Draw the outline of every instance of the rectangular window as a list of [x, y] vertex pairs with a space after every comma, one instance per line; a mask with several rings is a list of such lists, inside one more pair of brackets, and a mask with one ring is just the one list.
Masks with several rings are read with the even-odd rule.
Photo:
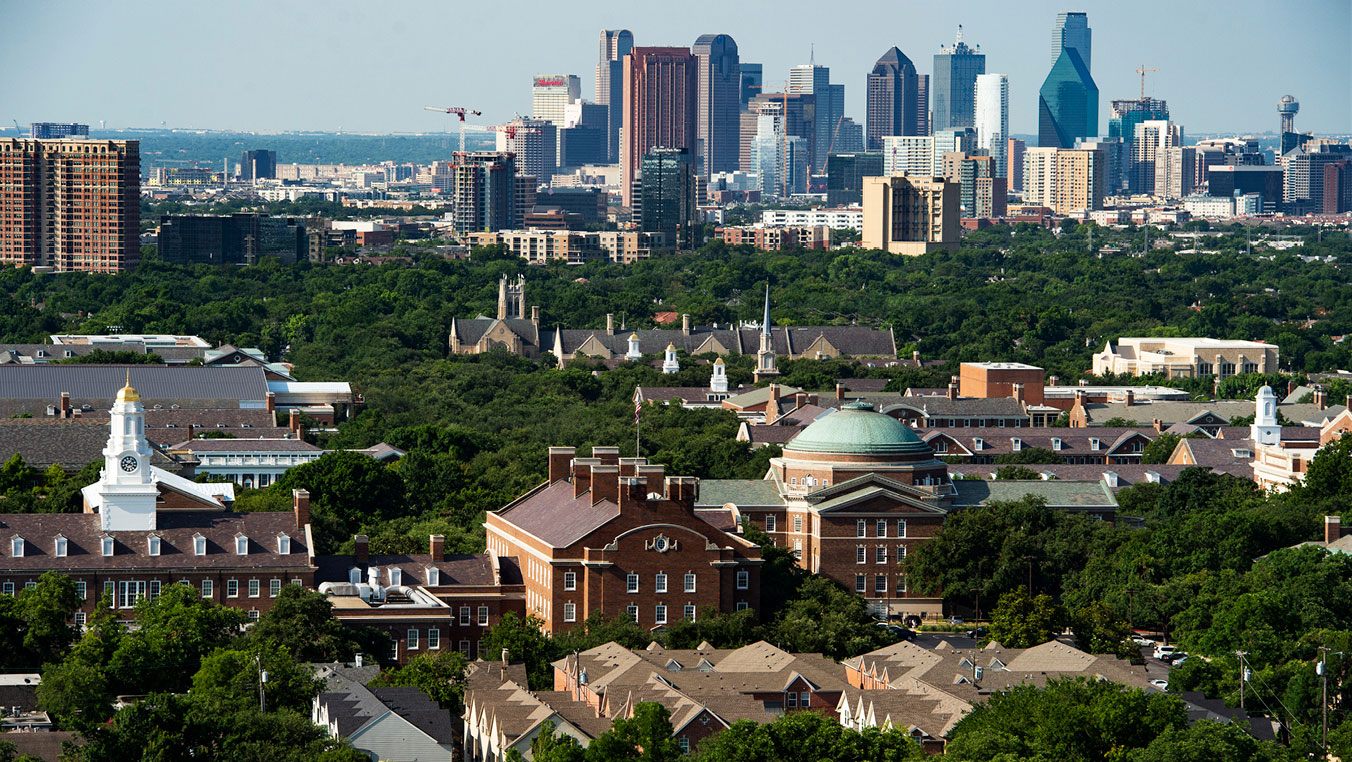
[[119, 583], [119, 596], [118, 607], [125, 609], [133, 608], [138, 600], [145, 597], [146, 585], [145, 581], [123, 581]]
[[876, 522], [876, 528], [877, 536], [884, 539], [887, 535], [887, 519], [878, 519]]
[[25, 591], [31, 590], [35, 590], [37, 586], [37, 583], [33, 581], [28, 581], [30, 582], [25, 582], [24, 587]]
[[206, 541], [204, 537], [200, 536], [194, 536], [193, 541], [194, 555], [201, 556], [206, 555]]
[[244, 536], [237, 536], [235, 540], [235, 550], [237, 555], [248, 555], [248, 538]]
[[[665, 594], [667, 591], [667, 575], [664, 573], [659, 573], [655, 575], [655, 592], [659, 594]], [[636, 592], [636, 589], [631, 589], [630, 592]]]
[[259, 620], [260, 612], [256, 609], [249, 610], [247, 615], [250, 622], [255, 622]]
[[440, 570], [435, 567], [425, 567], [427, 586], [439, 586], [440, 582]]
[[281, 535], [277, 537], [278, 549], [278, 555], [287, 555], [291, 552], [290, 548], [291, 538], [286, 535]]
[[87, 600], [87, 583], [83, 581], [77, 581], [75, 584], [76, 593], [80, 600]]
[[636, 623], [638, 622], [638, 605], [630, 605], [626, 607], [626, 612], [629, 617]]
[[749, 588], [749, 572], [745, 570], [739, 570], [736, 574], [736, 588], [740, 590], [745, 590]]
[[690, 750], [690, 742], [688, 738], [684, 736], [682, 736], [677, 739], [678, 741], [678, 745], [682, 752], [688, 754]]
[[766, 516], [765, 521], [765, 530], [768, 532], [772, 532], [776, 531], [776, 516], [772, 514]]
[[[462, 639], [459, 643], [459, 650], [464, 656], [468, 657], [470, 654], [471, 644], [468, 639]], [[480, 641], [480, 642], [482, 646], [482, 641]]]
[[806, 709], [809, 705], [809, 700], [810, 694], [807, 690], [800, 693], [800, 706]]
[[887, 546], [880, 545], [875, 547], [875, 562], [879, 564], [885, 564], [887, 561]]
[[887, 592], [887, 579], [886, 575], [877, 575], [875, 578], [875, 593], [879, 594], [883, 594]]
[[12, 540], [12, 555], [16, 558], [22, 558], [24, 554], [24, 540], [20, 537], [14, 537]]
[[250, 579], [248, 582], [248, 597], [253, 598], [259, 597], [260, 593], [260, 581], [256, 579]]
[[276, 597], [281, 593], [282, 581], [279, 579], [275, 578], [270, 580], [269, 593], [270, 597]]
[[398, 659], [399, 651], [399, 643], [397, 638], [390, 638], [391, 645], [389, 657], [393, 662]]
[[627, 593], [635, 593], [639, 592], [639, 579], [637, 574], [627, 574]]
[[907, 521], [906, 519], [899, 519], [897, 522], [897, 537], [904, 538], [908, 536], [907, 532], [908, 528]]
[[908, 589], [907, 582], [907, 577], [904, 575], [898, 575], [897, 591], [899, 594], [906, 593]]
[[415, 629], [409, 629], [407, 632], [407, 650], [415, 650], [419, 649], [419, 630]]
[[802, 516], [794, 516], [793, 521], [793, 531], [796, 533], [802, 533]]
[[101, 544], [102, 555], [106, 557], [113, 556], [114, 554], [114, 540], [110, 537], [103, 537]]
[[488, 626], [489, 622], [489, 607], [485, 605], [478, 607], [478, 626]]
[[899, 561], [906, 558], [908, 553], [908, 546], [900, 545], [897, 549], [897, 555]]
[[798, 696], [797, 692], [791, 691], [786, 694], [786, 708], [791, 709], [796, 709]]
[[427, 633], [427, 646], [429, 650], [435, 650], [439, 649], [440, 630], [437, 628], [430, 628]]
[[749, 608], [749, 604], [744, 601], [739, 601], [735, 603], [735, 611], [740, 611]]
[[297, 578], [292, 578], [289, 583], [290, 585], [299, 587], [303, 584], [301, 579]]
[[153, 601], [159, 597], [161, 592], [161, 581], [157, 580], [151, 580], [148, 584], [148, 598]]
[[471, 624], [471, 607], [467, 606], [461, 606], [460, 609], [459, 624], [463, 626], [467, 626]]
[[571, 602], [565, 602], [563, 608], [563, 616], [565, 622], [574, 622], [576, 619], [576, 605]]
[[0, 592], [7, 596], [14, 596], [15, 592], [15, 583], [11, 582], [4, 582], [0, 587]]
[[201, 581], [201, 593], [203, 598], [210, 599], [214, 597], [214, 582], [210, 579], [205, 579]]
[[695, 593], [697, 586], [697, 575], [693, 573], [686, 573], [684, 576], [684, 592], [689, 593]]
[[861, 538], [866, 537], [866, 520], [860, 518], [856, 523], [856, 537]]
[[574, 591], [576, 588], [576, 572], [564, 572], [564, 591]]
[[238, 597], [239, 591], [239, 585], [238, 580], [232, 579], [227, 580], [226, 594], [228, 598], [233, 598]]
[[655, 605], [655, 624], [665, 624], [667, 620], [667, 607], [662, 604]]
[[78, 611], [74, 613], [74, 623], [76, 627], [83, 628], [86, 623], [86, 614], [82, 611]]
[[[110, 608], [117, 608], [116, 593], [116, 584], [112, 581], [106, 581], [104, 585], [104, 595], [109, 601]], [[10, 591], [12, 594], [12, 584], [10, 587]]]
[[161, 547], [161, 538], [157, 536], [151, 536], [148, 540], [148, 556], [159, 556]]
[[696, 621], [696, 607], [691, 604], [686, 604], [683, 609], [683, 618], [690, 621]]
[[855, 592], [859, 594], [863, 594], [867, 592], [866, 587], [866, 575], [858, 574], [855, 579]]
[[55, 553], [57, 557], [67, 557], [68, 542], [66, 538], [62, 537], [57, 537], [55, 543]]
[[866, 563], [866, 548], [863, 544], [856, 547], [856, 562], [860, 564]]

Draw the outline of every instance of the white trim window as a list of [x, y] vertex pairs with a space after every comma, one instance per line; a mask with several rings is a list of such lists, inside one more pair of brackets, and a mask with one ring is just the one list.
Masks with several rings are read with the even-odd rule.
[[655, 624], [663, 625], [667, 623], [667, 606], [663, 604], [657, 604], [655, 607]]
[[576, 591], [577, 576], [576, 572], [568, 571], [563, 574], [563, 589], [566, 591]]
[[[663, 573], [657, 573], [655, 576], [655, 593], [660, 594], [665, 594], [667, 591], [667, 574]], [[630, 592], [638, 592], [635, 590], [630, 590]]]
[[231, 598], [237, 598], [239, 595], [239, 582], [235, 579], [230, 579], [226, 581], [226, 597]]
[[14, 558], [21, 558], [24, 556], [25, 542], [23, 538], [19, 536], [12, 537], [11, 546], [12, 554]]
[[856, 522], [856, 538], [863, 538], [867, 536], [866, 531], [867, 523], [865, 519], [858, 519]]
[[406, 637], [406, 649], [410, 651], [419, 649], [419, 630], [415, 629], [408, 629]]
[[153, 557], [154, 556], [161, 556], [161, 538], [155, 534], [148, 537], [148, 555]]
[[776, 532], [776, 516], [773, 514], [767, 514], [765, 518], [765, 532]]
[[897, 519], [897, 538], [904, 538], [908, 537], [908, 524], [906, 519]]
[[482, 605], [478, 607], [477, 613], [478, 617], [477, 621], [479, 626], [484, 627], [488, 626], [489, 622], [489, 607], [485, 605]]
[[634, 594], [639, 592], [639, 575], [631, 573], [626, 576], [626, 592], [630, 594]]
[[637, 605], [632, 604], [626, 607], [626, 613], [636, 624], [638, 621], [639, 611]]
[[76, 594], [81, 601], [87, 600], [87, 583], [84, 581], [77, 581], [75, 584]]
[[248, 582], [248, 597], [253, 598], [260, 597], [261, 591], [261, 584], [259, 579], [250, 579]]
[[695, 593], [697, 586], [697, 575], [694, 573], [686, 573], [684, 576], [684, 593]]
[[270, 580], [269, 589], [269, 597], [276, 597], [280, 594], [282, 586], [282, 580], [279, 578], [274, 578]]
[[101, 537], [101, 547], [102, 555], [106, 557], [110, 557], [114, 555], [115, 549], [115, 543], [113, 538], [108, 536]]
[[439, 628], [430, 628], [427, 632], [427, 646], [428, 650], [439, 650], [440, 631]]
[[563, 606], [563, 618], [565, 622], [572, 622], [576, 621], [576, 604], [572, 602], [565, 602]]
[[248, 555], [248, 540], [247, 536], [241, 535], [237, 535], [235, 539], [235, 553], [241, 556]]
[[696, 616], [697, 614], [695, 605], [691, 604], [685, 604], [683, 611], [683, 618], [690, 621], [696, 621]]
[[210, 579], [203, 579], [201, 582], [201, 594], [204, 599], [210, 599], [214, 597], [214, 581]]
[[862, 545], [856, 545], [856, 563], [863, 564], [867, 562], [866, 553], [866, 546]]
[[277, 537], [278, 555], [289, 555], [291, 552], [291, 538], [287, 535], [282, 534]]
[[736, 589], [745, 590], [749, 588], [749, 571], [745, 570], [738, 570], [736, 573]]
[[207, 552], [206, 545], [206, 539], [203, 535], [197, 534], [193, 536], [193, 551], [195, 556], [205, 556]]
[[66, 557], [68, 552], [68, 539], [61, 535], [58, 535], [55, 539], [55, 555], [58, 557]]
[[888, 523], [886, 519], [876, 519], [876, 529], [877, 537], [882, 538], [887, 537], [887, 531], [888, 533], [887, 525]]

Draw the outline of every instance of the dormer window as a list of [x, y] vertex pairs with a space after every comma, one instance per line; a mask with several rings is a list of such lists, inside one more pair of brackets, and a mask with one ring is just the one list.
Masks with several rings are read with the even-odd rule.
[[237, 535], [235, 539], [235, 551], [237, 555], [243, 556], [248, 554], [248, 538], [244, 535]]
[[1012, 438], [1012, 449], [1015, 453], [1021, 451], [1022, 443], [1020, 438]]
[[156, 535], [151, 535], [148, 539], [148, 556], [159, 556], [161, 553], [161, 538]]
[[200, 534], [196, 534], [193, 538], [193, 551], [195, 556], [202, 556], [206, 555], [206, 538]]
[[1101, 441], [1097, 438], [1090, 438], [1089, 442], [1091, 450], [1096, 451], [1101, 448]]
[[58, 557], [66, 557], [68, 552], [68, 539], [61, 535], [58, 535], [55, 540], [55, 555]]
[[397, 567], [391, 567], [387, 568], [389, 584], [392, 587], [401, 586], [402, 582], [402, 570]]
[[974, 450], [979, 451], [984, 448], [984, 444], [982, 439], [978, 437], [974, 439]]
[[15, 558], [21, 558], [24, 556], [25, 540], [21, 537], [16, 536], [12, 538], [11, 544], [12, 556]]
[[279, 555], [289, 555], [291, 552], [291, 538], [287, 535], [279, 535], [277, 538], [277, 551]]
[[108, 535], [101, 538], [101, 551], [103, 556], [110, 557], [114, 555], [114, 539]]
[[1060, 451], [1062, 448], [1062, 440], [1057, 437], [1053, 437], [1051, 441], [1052, 441], [1052, 449], [1055, 451]]
[[436, 586], [440, 585], [440, 573], [438, 568], [434, 567], [426, 567], [426, 578], [428, 586]]

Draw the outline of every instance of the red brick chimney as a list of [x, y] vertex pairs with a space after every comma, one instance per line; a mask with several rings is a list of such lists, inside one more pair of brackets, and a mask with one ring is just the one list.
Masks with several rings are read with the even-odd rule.
[[613, 466], [618, 466], [620, 462], [619, 448], [614, 446], [594, 446], [592, 449], [592, 457], [600, 460], [602, 465]]
[[619, 461], [620, 472], [621, 476], [629, 477], [637, 475], [639, 466], [646, 464], [646, 458], [640, 457], [621, 457]]
[[1025, 393], [1024, 384], [1020, 383], [1011, 383], [1012, 397], [1021, 404], [1025, 402]]
[[837, 400], [844, 400], [845, 398], [846, 387], [840, 383], [835, 384], [835, 396]]
[[1124, 404], [1127, 406], [1132, 406], [1134, 403], [1134, 390], [1126, 390], [1124, 393]]
[[1051, 375], [1049, 379], [1049, 385], [1056, 388], [1059, 384], [1059, 376], [1055, 375]]
[[947, 398], [950, 400], [957, 400], [959, 395], [958, 393], [959, 385], [957, 376], [952, 376], [948, 385], [947, 392]]
[[1341, 529], [1341, 520], [1339, 516], [1325, 516], [1324, 522], [1325, 536], [1325, 544], [1334, 542], [1342, 536]]
[[354, 553], [356, 562], [362, 564], [369, 563], [369, 539], [367, 535], [356, 535], [354, 539], [355, 552]]
[[698, 493], [698, 481], [697, 477], [681, 476], [674, 476], [665, 478], [666, 495], [667, 499], [680, 504], [686, 508], [692, 510]]
[[638, 476], [645, 478], [650, 491], [653, 491], [656, 486], [664, 483], [665, 475], [665, 465], [661, 464], [645, 464], [637, 467], [637, 472]]
[[912, 358], [913, 362], [916, 367], [921, 367], [921, 361], [920, 354], [918, 350], [913, 350], [912, 354]]
[[69, 392], [62, 392], [60, 398], [60, 408], [59, 417], [65, 419], [71, 417], [71, 402]]
[[1161, 419], [1156, 418], [1152, 420], [1152, 424], [1154, 429], [1157, 433], [1162, 433], [1165, 428]]
[[574, 458], [572, 462], [572, 468], [574, 488], [574, 496], [579, 497], [591, 489], [591, 473], [593, 467], [601, 465], [600, 459], [594, 458]]
[[289, 411], [288, 428], [293, 432], [299, 434], [300, 426], [299, 410], [293, 408]]
[[571, 474], [571, 462], [575, 455], [576, 450], [572, 447], [548, 447], [548, 480], [550, 484], [568, 479]]
[[271, 413], [275, 411], [276, 396], [275, 392], [270, 391], [266, 393], [266, 410]]
[[591, 470], [591, 501], [593, 505], [604, 500], [608, 500], [618, 505], [620, 488], [619, 483], [619, 465], [602, 464], [593, 466]]
[[445, 541], [443, 535], [435, 534], [429, 536], [429, 552], [433, 561], [443, 561], [445, 556], [444, 547]]
[[1316, 386], [1313, 391], [1312, 398], [1313, 402], [1319, 410], [1323, 410], [1327, 408], [1327, 393], [1322, 386]]
[[647, 477], [641, 476], [622, 476], [618, 479], [620, 484], [619, 495], [619, 504], [622, 510], [632, 508], [640, 507], [646, 503], [647, 495]]
[[297, 529], [303, 528], [310, 523], [310, 495], [308, 491], [303, 489], [293, 489], [293, 508]]
[[187, 426], [187, 441], [191, 441], [194, 437], [194, 425], [190, 423]]

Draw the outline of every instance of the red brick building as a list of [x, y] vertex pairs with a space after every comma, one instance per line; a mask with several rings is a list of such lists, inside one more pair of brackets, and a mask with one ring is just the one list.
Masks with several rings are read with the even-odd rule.
[[595, 447], [591, 458], [576, 458], [574, 447], [550, 447], [548, 481], [486, 518], [488, 554], [503, 563], [519, 564], [524, 582], [527, 612], [543, 619], [546, 633], [569, 629], [598, 611], [610, 616], [627, 614], [643, 627], [656, 629], [680, 619], [759, 606], [760, 549], [735, 533], [736, 525], [723, 510], [696, 511], [699, 481], [692, 477], [665, 477], [664, 466], [651, 464], [642, 458], [620, 458], [616, 447]]

